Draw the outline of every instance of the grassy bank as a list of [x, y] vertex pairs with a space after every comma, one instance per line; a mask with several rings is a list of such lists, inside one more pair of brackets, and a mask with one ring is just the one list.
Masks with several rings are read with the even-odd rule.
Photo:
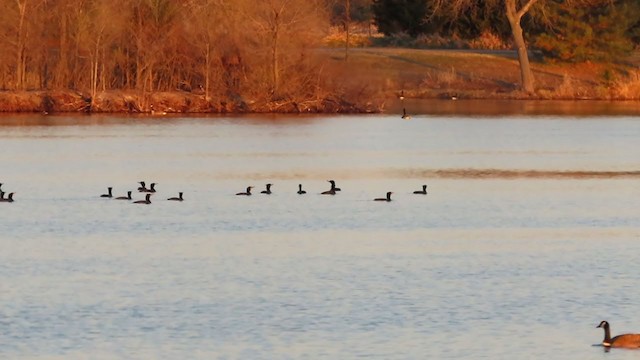
[[[638, 59], [634, 58], [627, 59], [619, 64], [555, 64], [533, 59], [532, 66], [537, 90], [535, 95], [529, 96], [519, 91], [520, 69], [514, 53], [509, 51], [435, 50], [361, 48], [351, 50], [347, 65], [349, 75], [355, 82], [366, 83], [380, 94], [393, 95], [404, 89], [405, 96], [417, 98], [449, 98], [453, 96], [460, 98], [487, 99], [537, 99], [570, 100], [584, 99], [603, 100], [640, 100], [640, 73], [637, 69]], [[344, 51], [332, 50], [328, 56], [337, 62], [344, 58]]]
[[381, 48], [359, 48], [350, 50], [348, 61], [344, 60], [344, 49], [322, 49], [317, 52], [318, 83], [322, 82], [324, 90], [309, 98], [286, 97], [272, 101], [238, 97], [230, 98], [206, 98], [201, 94], [185, 91], [147, 93], [117, 90], [100, 92], [93, 98], [85, 92], [65, 90], [48, 91], [0, 92], [0, 112], [72, 112], [187, 113], [296, 112], [345, 113], [374, 112], [383, 111], [386, 102], [398, 96], [402, 90], [407, 98], [450, 98], [454, 96], [460, 99], [557, 99], [640, 100], [640, 72], [636, 70], [637, 61], [628, 58], [625, 64], [557, 64], [534, 61], [532, 65], [537, 91], [533, 97], [519, 92], [519, 65], [512, 52], [502, 51], [426, 50]]

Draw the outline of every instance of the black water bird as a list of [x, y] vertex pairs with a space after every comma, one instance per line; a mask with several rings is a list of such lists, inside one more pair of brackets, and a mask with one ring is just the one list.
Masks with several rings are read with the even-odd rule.
[[139, 183], [141, 186], [136, 189], [140, 192], [146, 192], [147, 190], [145, 181], [140, 181]]
[[421, 194], [426, 195], [427, 193], [427, 189], [426, 191], [427, 185], [422, 185], [422, 190], [414, 191], [413, 194]]
[[135, 204], [151, 204], [151, 200], [150, 199], [152, 194], [151, 193], [147, 193], [145, 199], [146, 200], [140, 200], [132, 202]]
[[107, 190], [108, 188], [108, 192], [109, 193], [100, 195], [100, 197], [105, 198], [111, 198], [113, 197], [112, 192], [112, 187], [108, 187]]
[[116, 197], [115, 200], [132, 200], [132, 191], [128, 191], [127, 194], [127, 196], [124, 196]]
[[0, 202], [7, 202], [11, 203], [14, 202], [13, 195], [15, 194], [12, 192], [8, 194], [7, 198], [0, 198]]
[[340, 188], [336, 188], [334, 180], [326, 180], [331, 183], [331, 187], [330, 190], [325, 191], [320, 194], [327, 195], [336, 195], [336, 192], [341, 190]]
[[341, 191], [341, 188], [337, 188], [334, 180], [326, 180], [331, 183], [331, 189], [335, 190], [336, 191]]
[[251, 192], [251, 188], [252, 190], [253, 186], [249, 186], [248, 188], [247, 186], [246, 192], [240, 192], [235, 194], [237, 195], [241, 195], [248, 196], [252, 195]]
[[272, 194], [271, 187], [274, 184], [269, 184], [271, 183], [267, 184], [266, 185], [266, 190], [261, 191], [262, 194]]
[[306, 191], [302, 189], [302, 184], [299, 184], [299, 191], [298, 189], [297, 194], [306, 194]]
[[618, 335], [612, 338], [610, 334], [610, 324], [606, 321], [601, 321], [597, 328], [604, 328], [604, 338], [602, 342], [603, 346], [608, 348], [612, 347], [621, 348], [640, 348], [640, 334], [626, 334]]
[[140, 192], [152, 193], [155, 193], [156, 191], [155, 187], [156, 183], [151, 183], [150, 186], [151, 187]]
[[393, 192], [387, 192], [386, 194], [386, 198], [375, 198], [374, 201], [383, 201], [390, 202], [391, 200], [391, 194], [393, 194]]
[[179, 196], [177, 197], [171, 197], [166, 200], [173, 201], [181, 201], [185, 200], [183, 198], [183, 192], [178, 192]]

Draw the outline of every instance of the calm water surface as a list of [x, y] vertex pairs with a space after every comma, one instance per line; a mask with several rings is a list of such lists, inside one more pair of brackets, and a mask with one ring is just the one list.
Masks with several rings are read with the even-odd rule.
[[[613, 333], [640, 332], [640, 132], [640, 119], [630, 116], [466, 116], [437, 114], [404, 121], [397, 116], [148, 118], [9, 116], [0, 118], [0, 179], [6, 192], [16, 191], [16, 203], [0, 205], [0, 358], [15, 359], [123, 358], [204, 359], [636, 359], [640, 353], [615, 349], [606, 354], [598, 345], [604, 334], [594, 327], [604, 318], [611, 323]], [[136, 189], [140, 180], [159, 183], [149, 206], [99, 198], [112, 185], [117, 197]], [[319, 195], [333, 178], [343, 190], [336, 196]], [[237, 197], [233, 194], [255, 185], [255, 197]], [[373, 202], [387, 191], [394, 191], [392, 203]], [[272, 196], [258, 194], [268, 182], [274, 183]], [[180, 191], [186, 193], [184, 203], [167, 202]], [[428, 196], [411, 194], [428, 183]], [[296, 195], [300, 182], [309, 193]]]

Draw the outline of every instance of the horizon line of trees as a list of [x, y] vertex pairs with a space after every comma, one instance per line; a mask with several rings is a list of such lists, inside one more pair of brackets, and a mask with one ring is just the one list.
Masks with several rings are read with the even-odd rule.
[[329, 26], [329, 12], [325, 0], [160, 0], [0, 0], [3, 11], [0, 15], [0, 90], [73, 89], [88, 92], [94, 98], [99, 91], [117, 89], [145, 92], [175, 90], [200, 91], [208, 97], [213, 96], [230, 98], [253, 94], [276, 99], [290, 94], [316, 91], [318, 81], [307, 70], [314, 67], [307, 51], [316, 46]]
[[435, 34], [472, 39], [487, 30], [516, 45], [519, 53], [525, 91], [531, 92], [534, 84], [526, 81], [526, 47], [539, 49], [547, 56], [565, 61], [610, 60], [627, 53], [640, 42], [640, 2], [636, 0], [260, 0], [0, 0], [3, 11], [0, 15], [0, 90], [73, 89], [89, 93], [93, 99], [99, 91], [118, 89], [139, 91], [143, 93], [177, 89], [202, 92], [206, 97], [231, 98], [249, 97], [276, 100], [284, 98], [317, 96], [322, 84], [322, 67], [315, 63], [309, 51], [318, 46], [331, 25], [342, 25], [347, 31], [350, 22], [374, 22], [385, 35], [405, 33], [415, 37], [425, 34]]

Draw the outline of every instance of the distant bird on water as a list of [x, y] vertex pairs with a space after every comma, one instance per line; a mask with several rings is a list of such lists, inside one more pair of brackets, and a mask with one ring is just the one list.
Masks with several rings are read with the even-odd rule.
[[414, 191], [413, 194], [422, 194], [426, 195], [427, 193], [427, 189], [426, 191], [427, 185], [422, 185], [422, 190]]
[[299, 191], [298, 189], [297, 194], [306, 194], [306, 191], [302, 189], [302, 184], [299, 184]]
[[240, 192], [235, 194], [237, 195], [244, 196], [248, 196], [252, 195], [251, 192], [251, 188], [252, 190], [253, 186], [250, 186], [246, 188], [246, 192]]
[[108, 188], [108, 192], [109, 193], [100, 195], [100, 197], [105, 198], [111, 198], [113, 197], [112, 192], [112, 187], [108, 187], [107, 190]]
[[14, 202], [13, 195], [15, 194], [12, 192], [8, 194], [7, 198], [2, 198], [1, 197], [0, 202], [7, 202], [11, 203]]
[[640, 348], [640, 334], [626, 334], [618, 335], [612, 338], [610, 334], [610, 324], [606, 321], [602, 321], [596, 328], [604, 328], [604, 338], [602, 342], [603, 346], [608, 348], [612, 347], [619, 348]]
[[151, 183], [150, 186], [150, 188], [145, 188], [142, 190], [138, 189], [139, 191], [140, 192], [153, 193], [157, 192], [156, 191], [155, 187], [156, 183]]
[[150, 199], [152, 194], [151, 193], [147, 193], [145, 199], [146, 200], [140, 200], [132, 202], [135, 204], [151, 204], [151, 200]]
[[393, 194], [393, 192], [387, 192], [385, 198], [375, 198], [374, 201], [381, 201], [390, 202], [391, 200], [391, 194]]
[[331, 188], [336, 191], [341, 191], [341, 188], [337, 188], [336, 185], [335, 181], [333, 180], [326, 180], [331, 183]]
[[132, 200], [132, 191], [128, 191], [127, 194], [127, 196], [124, 196], [116, 197], [115, 200]]
[[172, 197], [167, 199], [167, 200], [172, 201], [181, 201], [185, 200], [183, 198], [183, 192], [178, 192], [179, 196], [177, 197]]
[[337, 191], [341, 191], [341, 189], [336, 187], [335, 182], [334, 180], [327, 180], [330, 184], [331, 182], [331, 186], [330, 190], [325, 191], [320, 194], [327, 195], [335, 195]]
[[266, 184], [266, 190], [261, 191], [262, 194], [272, 194], [271, 187], [274, 184], [268, 183], [270, 184]]
[[140, 181], [139, 183], [140, 185], [137, 190], [140, 192], [145, 192], [147, 190], [145, 181]]

